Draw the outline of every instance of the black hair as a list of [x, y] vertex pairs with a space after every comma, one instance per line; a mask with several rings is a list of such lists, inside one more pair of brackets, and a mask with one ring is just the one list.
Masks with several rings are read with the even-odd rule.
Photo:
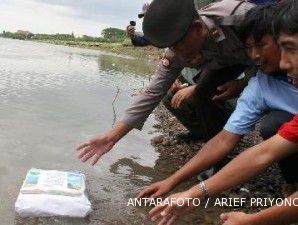
[[278, 12], [274, 21], [273, 25], [274, 35], [277, 37], [281, 32], [286, 33], [292, 35], [298, 33], [298, 1], [296, 0], [282, 0], [278, 5]]
[[276, 13], [276, 4], [267, 4], [265, 5], [257, 6], [249, 10], [246, 14], [244, 18], [239, 27], [238, 32], [240, 38], [244, 43], [248, 37], [252, 36], [256, 42], [259, 42], [265, 35], [270, 34], [268, 35], [273, 35], [272, 23]]

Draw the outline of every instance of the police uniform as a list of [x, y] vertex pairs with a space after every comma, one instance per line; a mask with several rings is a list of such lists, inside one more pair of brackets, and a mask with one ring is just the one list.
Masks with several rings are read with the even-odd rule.
[[[209, 38], [204, 43], [203, 47], [198, 55], [196, 64], [188, 64], [178, 59], [170, 49], [166, 50], [165, 56], [159, 63], [152, 80], [142, 93], [136, 97], [130, 107], [126, 111], [121, 121], [133, 128], [141, 129], [147, 118], [164, 97], [167, 93], [171, 86], [184, 68], [189, 67], [195, 68], [201, 71], [198, 77], [196, 94], [193, 99], [189, 100], [192, 109], [184, 108], [183, 111], [188, 113], [185, 120], [179, 111], [171, 113], [177, 116], [183, 124], [191, 130], [198, 131], [206, 139], [211, 137], [221, 130], [231, 111], [225, 109], [221, 104], [217, 104], [210, 99], [216, 94], [217, 87], [230, 80], [234, 79], [251, 64], [250, 60], [246, 54], [242, 44], [236, 35], [232, 26], [217, 26], [211, 18], [207, 16], [200, 16], [210, 32]], [[160, 38], [153, 32], [147, 31], [150, 25], [155, 29], [154, 19], [156, 15], [154, 13], [154, 7], [158, 8], [160, 4], [169, 3], [170, 0], [164, 1], [154, 0], [145, 16], [143, 24], [143, 30], [150, 43], [158, 47], [164, 47], [171, 46], [170, 42], [173, 42], [173, 34], [169, 37], [163, 37], [162, 30]], [[178, 4], [183, 4], [188, 1], [180, 1], [172, 0], [173, 6], [172, 10], [176, 10]], [[254, 6], [246, 2], [242, 10], [247, 10]], [[210, 13], [210, 8], [206, 7], [200, 11]], [[187, 32], [188, 28], [185, 31], [183, 27], [180, 23], [184, 33], [182, 36]], [[193, 8], [188, 0], [189, 10]], [[154, 22], [148, 26], [148, 21], [152, 21], [152, 17]], [[185, 100], [182, 107], [188, 104]], [[169, 32], [176, 27], [170, 27]]]

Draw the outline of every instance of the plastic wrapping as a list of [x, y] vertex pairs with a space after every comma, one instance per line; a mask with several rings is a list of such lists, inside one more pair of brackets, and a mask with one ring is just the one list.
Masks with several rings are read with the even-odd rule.
[[72, 217], [85, 217], [92, 211], [90, 202], [85, 193], [85, 176], [81, 173], [52, 170], [44, 170], [32, 168], [28, 172], [24, 181], [15, 205], [16, 212], [21, 216], [28, 217], [28, 216], [35, 217], [59, 216]]

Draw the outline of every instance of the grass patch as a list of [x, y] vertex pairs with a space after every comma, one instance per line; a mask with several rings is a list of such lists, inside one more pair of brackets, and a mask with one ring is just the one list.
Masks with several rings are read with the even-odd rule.
[[122, 42], [100, 42], [74, 41], [52, 40], [32, 40], [35, 41], [58, 45], [70, 46], [83, 48], [107, 51], [118, 54], [126, 55], [131, 56], [136, 58], [140, 58], [148, 60], [159, 60], [161, 57], [164, 50], [163, 49], [159, 49], [152, 46], [142, 47], [136, 47], [132, 45], [129, 39], [126, 39]]

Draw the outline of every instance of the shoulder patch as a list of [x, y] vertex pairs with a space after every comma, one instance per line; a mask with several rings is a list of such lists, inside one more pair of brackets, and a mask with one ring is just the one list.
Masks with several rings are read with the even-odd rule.
[[164, 54], [163, 55], [162, 60], [162, 64], [164, 67], [168, 67], [170, 66], [173, 59], [175, 55], [174, 52], [169, 49], [166, 49]]

